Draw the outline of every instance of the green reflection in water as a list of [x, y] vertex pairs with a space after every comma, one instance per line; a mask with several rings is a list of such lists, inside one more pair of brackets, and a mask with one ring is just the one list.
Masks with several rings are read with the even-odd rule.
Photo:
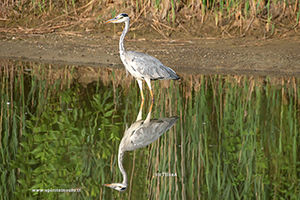
[[[0, 89], [1, 93], [1, 110], [0, 114], [1, 126], [0, 160], [1, 179], [0, 190], [1, 199], [22, 199], [26, 198], [101, 199], [115, 198], [128, 199], [246, 199], [253, 198], [262, 199], [279, 198], [297, 199], [299, 195], [299, 158], [298, 154], [299, 144], [299, 79], [289, 78], [211, 75], [194, 75], [180, 74], [182, 82], [159, 81], [153, 82], [155, 99], [152, 118], [179, 116], [178, 122], [166, 133], [153, 143], [144, 148], [129, 152], [124, 157], [124, 167], [128, 174], [128, 189], [122, 193], [103, 186], [104, 183], [121, 182], [122, 177], [117, 164], [118, 147], [126, 126], [130, 126], [136, 119], [141, 101], [138, 87], [130, 77], [126, 78], [123, 70], [68, 66], [58, 66], [41, 64], [1, 61]], [[32, 189], [72, 189], [80, 189], [80, 192], [39, 192]], [[146, 115], [150, 105], [149, 92], [145, 89], [146, 99], [142, 114]]]

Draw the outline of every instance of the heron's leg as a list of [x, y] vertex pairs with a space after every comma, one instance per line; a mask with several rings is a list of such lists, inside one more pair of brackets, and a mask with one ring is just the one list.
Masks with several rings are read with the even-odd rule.
[[151, 82], [150, 78], [144, 78], [150, 90], [151, 98], [152, 101], [154, 101], [154, 99], [151, 86]]
[[152, 112], [153, 102], [155, 101], [152, 101], [150, 107], [149, 112], [151, 113]]
[[140, 106], [140, 108], [137, 119], [135, 120], [137, 121], [142, 119], [142, 110], [144, 103], [143, 99]]
[[153, 101], [152, 100], [151, 104], [148, 114], [144, 122], [144, 124], [149, 123], [151, 119], [151, 114], [153, 105]]
[[143, 100], [141, 103], [140, 109], [136, 120], [137, 121], [142, 119], [142, 110], [144, 102]]
[[142, 100], [143, 101], [144, 101], [143, 88], [142, 82], [143, 84], [142, 80], [136, 79], [138, 83], [140, 89]]

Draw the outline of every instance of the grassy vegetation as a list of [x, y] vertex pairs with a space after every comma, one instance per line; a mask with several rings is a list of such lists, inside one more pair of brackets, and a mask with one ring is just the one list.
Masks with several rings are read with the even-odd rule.
[[[272, 199], [296, 199], [300, 196], [299, 181], [299, 116], [300, 95], [299, 79], [293, 77], [287, 78], [211, 75], [181, 75], [182, 82], [160, 81], [153, 83], [156, 99], [152, 114], [152, 118], [179, 116], [178, 123], [148, 147], [125, 153], [124, 166], [128, 173], [129, 185], [125, 193], [120, 193], [103, 186], [103, 183], [118, 182], [123, 179], [117, 164], [118, 146], [126, 125], [130, 126], [136, 119], [141, 103], [140, 92], [136, 83], [125, 77], [125, 72], [100, 68], [95, 69], [83, 67], [47, 65], [33, 63], [1, 62], [0, 77], [1, 106], [0, 111], [0, 172], [0, 199], [38, 198], [43, 199], [61, 198], [66, 199], [82, 198], [87, 199], [127, 198], [144, 199]], [[32, 192], [32, 189], [59, 189], [81, 188], [81, 193], [60, 193]], [[143, 111], [144, 119], [149, 108], [149, 93], [145, 86], [146, 99]], [[163, 172], [178, 175], [175, 177], [158, 177], [154, 174]]]
[[238, 36], [255, 35], [258, 31], [260, 36], [273, 35], [278, 35], [283, 36], [299, 29], [300, 5], [299, 0], [288, 0], [290, 1], [278, 0], [274, 1], [268, 0], [261, 1], [249, 0], [228, 0], [224, 1], [206, 0], [163, 0], [159, 1], [155, 0], [116, 1], [104, 0], [61, 0], [57, 1], [49, 0], [6, 0], [1, 2], [0, 7], [0, 22], [1, 32], [24, 33], [46, 33], [61, 30], [92, 30], [99, 29], [100, 24], [105, 20], [120, 12], [127, 12], [133, 20], [134, 27], [138, 27], [137, 22], [148, 21], [151, 27], [165, 36], [170, 36], [173, 31], [194, 36], [216, 36], [220, 35], [233, 36]]
[[[259, 77], [210, 75], [198, 77], [199, 82], [194, 87], [174, 85], [168, 90], [156, 88], [162, 96], [154, 109], [158, 116], [163, 116], [168, 111], [181, 117], [173, 133], [163, 135], [161, 140], [151, 147], [149, 168], [153, 169], [147, 174], [150, 181], [148, 189], [148, 199], [254, 199], [298, 199], [300, 192], [298, 185], [299, 179], [299, 157], [298, 153], [299, 147], [299, 79], [291, 78], [265, 78]], [[176, 173], [178, 177], [167, 177], [159, 178], [152, 175], [158, 172]], [[194, 76], [192, 82], [198, 78]]]
[[[115, 111], [113, 99], [118, 100], [116, 95], [114, 99], [113, 85], [111, 89], [101, 87], [101, 81], [94, 85], [88, 91], [80, 84], [73, 81], [75, 68], [70, 66], [56, 70], [52, 67], [31, 63], [22, 64], [9, 62], [3, 62], [1, 66], [1, 114], [0, 145], [1, 159], [0, 163], [1, 175], [0, 199], [19, 199], [32, 197], [52, 199], [54, 197], [60, 197], [70, 199], [77, 197], [92, 196], [99, 192], [100, 185], [105, 183], [103, 177], [105, 167], [109, 170], [111, 153], [117, 151], [117, 144], [120, 139], [120, 122], [121, 118]], [[84, 192], [63, 193], [59, 192], [34, 192], [35, 189], [79, 189]], [[110, 125], [114, 120], [114, 126]], [[82, 93], [81, 97], [77, 96]], [[88, 189], [84, 189], [88, 185]]]

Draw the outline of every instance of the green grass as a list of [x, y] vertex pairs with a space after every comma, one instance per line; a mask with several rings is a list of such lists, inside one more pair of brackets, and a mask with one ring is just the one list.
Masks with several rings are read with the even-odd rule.
[[[297, 109], [299, 105], [298, 100], [299, 88], [296, 79], [270, 79], [262, 86], [260, 78], [249, 79], [245, 76], [238, 81], [239, 77], [225, 76], [202, 76], [200, 90], [192, 92], [187, 98], [172, 92], [173, 96], [171, 105], [179, 106], [177, 113], [181, 120], [175, 128], [176, 132], [170, 131], [169, 135], [164, 135], [162, 140], [152, 149], [152, 163], [159, 163], [157, 167], [152, 170], [152, 175], [159, 171], [169, 170], [178, 174], [177, 178], [163, 178], [153, 177], [151, 181], [150, 196], [152, 200], [158, 197], [162, 199], [169, 198], [182, 198], [193, 199], [200, 196], [205, 199], [246, 199], [250, 198], [269, 199], [274, 197], [279, 198], [297, 198], [300, 192], [297, 187], [299, 160], [297, 153], [299, 146], [298, 121], [299, 113]], [[170, 145], [169, 138], [174, 141], [175, 133], [177, 140], [177, 145]], [[161, 101], [154, 110], [158, 111], [162, 105]], [[177, 163], [173, 160], [178, 156]], [[177, 84], [171, 90], [176, 90]], [[285, 84], [291, 81], [295, 81], [290, 84]], [[170, 153], [172, 157], [166, 158]], [[174, 106], [169, 109], [174, 110]]]
[[[0, 147], [1, 159], [0, 166], [1, 172], [0, 199], [37, 198], [62, 198], [67, 199], [82, 198], [87, 199], [91, 198], [106, 199], [112, 196], [116, 198], [169, 199], [194, 199], [200, 197], [206, 199], [297, 199], [300, 194], [298, 185], [299, 179], [299, 111], [300, 97], [299, 78], [256, 77], [223, 75], [194, 75], [191, 82], [189, 76], [181, 75], [182, 81], [160, 81], [152, 82], [156, 99], [153, 109], [152, 118], [179, 116], [177, 123], [156, 141], [146, 147], [125, 154], [124, 161], [130, 184], [123, 194], [103, 186], [104, 183], [118, 182], [123, 179], [117, 164], [118, 147], [126, 127], [135, 122], [141, 103], [140, 92], [136, 82], [132, 82], [130, 78], [122, 78], [126, 73], [121, 70], [112, 70], [104, 68], [87, 69], [82, 73], [84, 67], [47, 65], [43, 64], [11, 62], [2, 63], [0, 83], [1, 101], [0, 122], [1, 138]], [[81, 193], [50, 193], [32, 192], [32, 189], [59, 189], [81, 188]], [[144, 87], [145, 103], [143, 110], [143, 120], [146, 116], [150, 105], [150, 95], [148, 88]], [[163, 172], [177, 175], [174, 177], [158, 177], [154, 174]], [[81, 79], [74, 78], [81, 74]]]

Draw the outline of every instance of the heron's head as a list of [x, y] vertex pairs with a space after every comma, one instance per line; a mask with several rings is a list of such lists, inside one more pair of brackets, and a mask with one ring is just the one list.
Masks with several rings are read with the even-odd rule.
[[111, 19], [105, 22], [104, 23], [104, 24], [113, 23], [121, 23], [129, 20], [129, 16], [127, 14], [123, 13], [120, 14], [114, 18]]
[[112, 188], [121, 192], [125, 191], [127, 187], [127, 185], [123, 183], [112, 183], [110, 184], [103, 184], [106, 186]]

